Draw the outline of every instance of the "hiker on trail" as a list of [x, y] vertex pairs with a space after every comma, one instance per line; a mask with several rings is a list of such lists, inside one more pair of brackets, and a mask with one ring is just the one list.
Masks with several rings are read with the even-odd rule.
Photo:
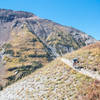
[[79, 63], [78, 58], [74, 58], [73, 61], [73, 66], [75, 66]]

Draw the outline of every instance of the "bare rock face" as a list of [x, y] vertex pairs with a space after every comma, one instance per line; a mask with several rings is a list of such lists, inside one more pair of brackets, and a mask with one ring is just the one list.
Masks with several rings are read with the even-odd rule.
[[14, 20], [14, 19], [21, 18], [27, 18], [35, 16], [34, 15], [34, 14], [22, 11], [14, 11], [10, 10], [0, 9], [0, 18], [1, 22], [10, 22]]
[[65, 26], [59, 24], [46, 19], [42, 19], [38, 17], [31, 13], [22, 11], [17, 11], [2, 9], [0, 9], [0, 43], [1, 45], [5, 42], [9, 40], [11, 36], [11, 32], [16, 29], [20, 28], [24, 24], [26, 24], [29, 30], [34, 33], [42, 40], [47, 44], [52, 47], [55, 48], [57, 53], [62, 54], [69, 52], [70, 52], [86, 45], [96, 42], [96, 41], [93, 37], [89, 36], [83, 32], [80, 31], [71, 27]]
[[20, 19], [27, 18], [34, 17], [35, 15], [31, 13], [19, 11], [15, 11], [3, 9], [0, 9], [0, 44], [1, 44], [6, 41], [10, 38], [10, 34], [12, 30], [12, 27], [13, 21], [22, 18]]

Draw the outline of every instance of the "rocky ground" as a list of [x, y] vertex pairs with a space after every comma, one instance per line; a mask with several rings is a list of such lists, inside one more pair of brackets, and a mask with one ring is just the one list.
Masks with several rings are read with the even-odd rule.
[[[89, 86], [93, 81], [94, 80], [86, 76], [79, 73], [78, 73], [58, 59], [57, 59], [45, 67], [40, 69], [34, 73], [21, 80], [10, 86], [9, 86], [2, 91], [0, 93], [0, 100], [80, 100], [80, 99], [83, 94], [81, 91], [81, 90], [84, 85]], [[85, 87], [83, 90], [84, 91]]]

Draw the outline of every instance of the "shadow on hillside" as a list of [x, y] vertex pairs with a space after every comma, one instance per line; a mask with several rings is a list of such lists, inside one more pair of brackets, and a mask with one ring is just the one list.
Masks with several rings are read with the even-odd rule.
[[[10, 85], [20, 79], [21, 79], [26, 76], [30, 74], [43, 66], [41, 63], [35, 61], [31, 64], [33, 65], [28, 65], [24, 66], [24, 65], [19, 67], [9, 68], [8, 71], [10, 72], [14, 72], [14, 75], [10, 76], [6, 78], [8, 81], [6, 85], [5, 86], [6, 88], [9, 84]], [[1, 89], [2, 91], [2, 86]]]

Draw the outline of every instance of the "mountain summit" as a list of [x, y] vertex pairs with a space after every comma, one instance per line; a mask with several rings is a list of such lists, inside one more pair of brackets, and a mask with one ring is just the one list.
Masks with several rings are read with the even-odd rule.
[[10, 22], [17, 18], [28, 18], [36, 16], [35, 15], [31, 13], [22, 11], [16, 11], [3, 9], [0, 9], [0, 19], [1, 21]]

